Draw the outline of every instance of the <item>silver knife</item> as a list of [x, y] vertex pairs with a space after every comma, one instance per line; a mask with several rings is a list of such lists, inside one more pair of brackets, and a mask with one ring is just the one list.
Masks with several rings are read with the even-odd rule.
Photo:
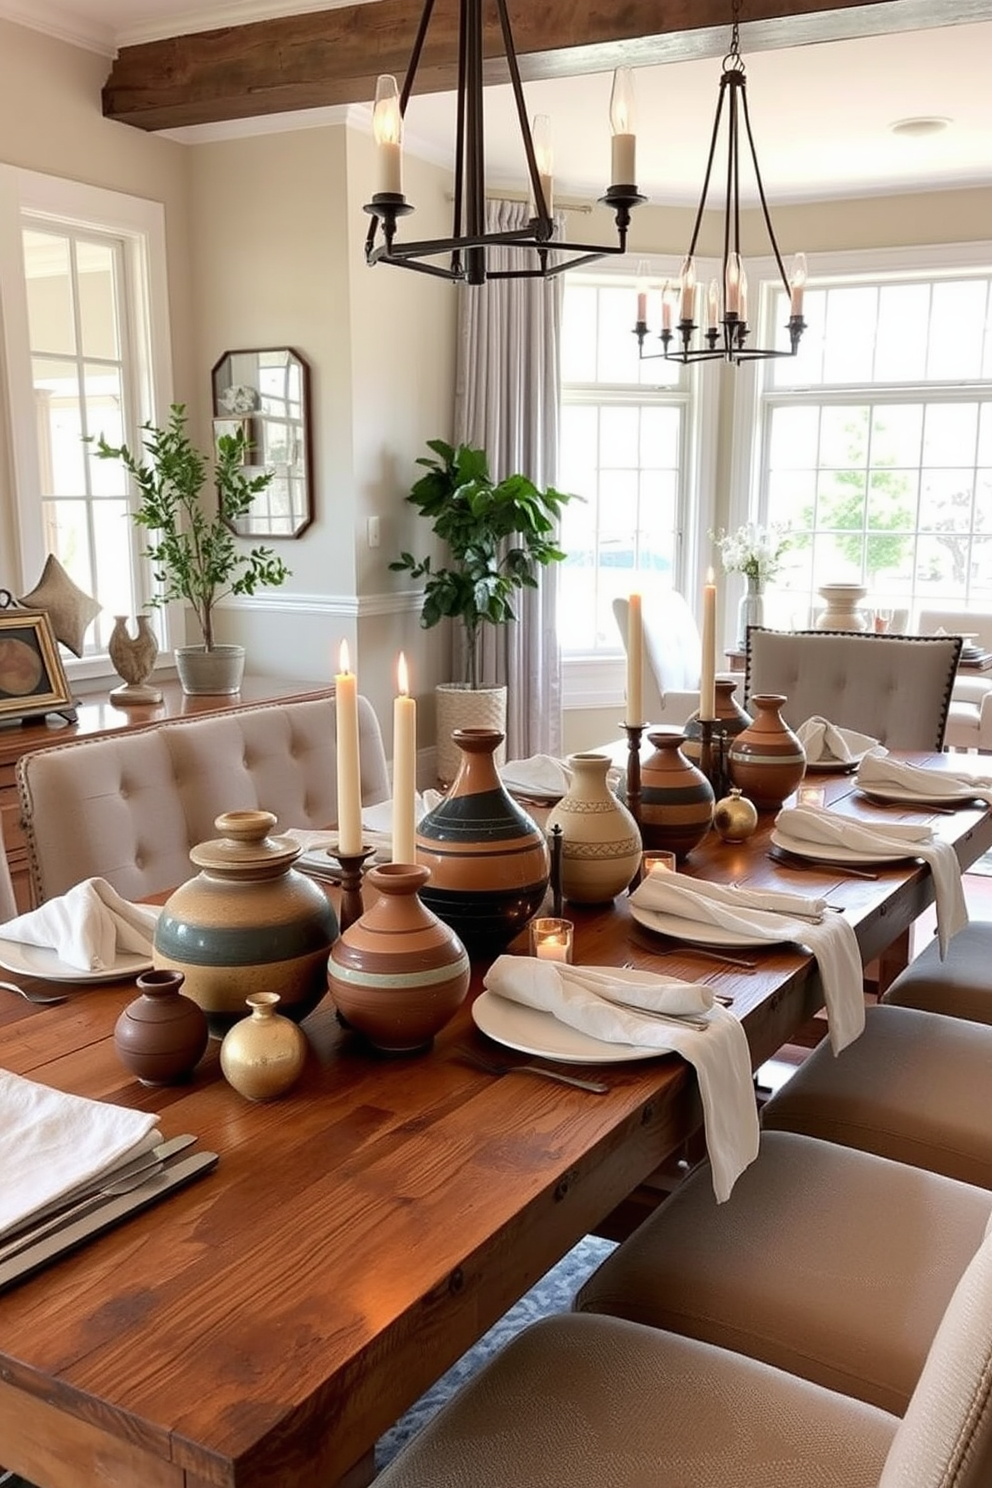
[[72, 1193], [34, 1212], [25, 1222], [9, 1230], [0, 1245], [0, 1260], [16, 1252], [71, 1216], [83, 1212], [83, 1206], [101, 1201], [109, 1193], [125, 1192], [161, 1168], [166, 1161], [191, 1145], [197, 1140], [193, 1134], [183, 1134], [164, 1142], [102, 1174], [97, 1178], [77, 1187]]
[[204, 1151], [192, 1155], [153, 1173], [131, 1192], [101, 1201], [88, 1213], [70, 1220], [62, 1227], [0, 1264], [0, 1291], [20, 1280], [130, 1215], [158, 1201], [174, 1189], [197, 1178], [214, 1167], [218, 1160], [218, 1153]]

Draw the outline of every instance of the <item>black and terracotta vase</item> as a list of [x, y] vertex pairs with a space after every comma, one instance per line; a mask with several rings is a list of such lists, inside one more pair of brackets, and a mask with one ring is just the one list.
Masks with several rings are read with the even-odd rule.
[[270, 811], [246, 810], [223, 813], [214, 823], [222, 836], [194, 847], [189, 854], [199, 873], [174, 891], [163, 908], [154, 932], [154, 965], [185, 972], [185, 993], [204, 1008], [212, 1034], [220, 1036], [244, 1015], [246, 999], [252, 993], [278, 993], [281, 1013], [297, 1021], [313, 1010], [326, 993], [326, 957], [338, 930], [337, 918], [322, 888], [292, 867], [302, 848], [291, 838], [271, 835], [277, 819]]
[[806, 765], [805, 751], [797, 736], [782, 719], [780, 710], [787, 700], [782, 694], [758, 694], [750, 699], [754, 714], [753, 722], [732, 741], [728, 761], [730, 779], [759, 810], [777, 810], [804, 777]]
[[[734, 695], [740, 677], [716, 677], [715, 682], [715, 717], [713, 721], [711, 738], [714, 744], [722, 737], [725, 755], [729, 751], [730, 743], [749, 726], [752, 720], [750, 716], [738, 703]], [[681, 746], [684, 754], [691, 762], [698, 765], [701, 752], [702, 730], [698, 709], [690, 716], [684, 727], [685, 743]]]
[[497, 729], [466, 728], [454, 730], [452, 736], [460, 751], [460, 766], [447, 796], [419, 822], [416, 840], [417, 861], [430, 869], [430, 879], [421, 892], [423, 903], [453, 929], [471, 953], [494, 954], [504, 947], [541, 906], [549, 882], [549, 854], [543, 832], [502, 786], [493, 756], [504, 735]]
[[711, 826], [715, 799], [713, 789], [702, 771], [688, 760], [681, 749], [685, 733], [680, 729], [657, 729], [649, 732], [648, 738], [655, 750], [641, 766], [641, 799], [640, 824], [644, 848], [666, 849], [675, 853], [677, 859], [682, 860], [707, 834]]
[[158, 1085], [176, 1083], [188, 1078], [204, 1053], [209, 1037], [207, 1018], [200, 1006], [182, 993], [184, 977], [180, 971], [149, 970], [137, 978], [138, 997], [127, 1005], [117, 1019], [114, 1030], [114, 1046], [121, 1063], [145, 1085]]
[[327, 967], [328, 987], [346, 1026], [364, 1035], [373, 1046], [387, 1053], [407, 1053], [429, 1048], [436, 1033], [451, 1019], [466, 996], [470, 979], [470, 962], [464, 946], [453, 930], [423, 904], [421, 894], [431, 874], [425, 866], [391, 863], [369, 870], [365, 891], [374, 890], [379, 895], [361, 917], [344, 931], [332, 948]]

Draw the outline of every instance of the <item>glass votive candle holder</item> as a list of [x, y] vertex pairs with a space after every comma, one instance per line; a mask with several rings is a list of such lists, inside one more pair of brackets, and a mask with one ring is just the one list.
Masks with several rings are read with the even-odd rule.
[[662, 871], [675, 872], [677, 867], [676, 853], [668, 850], [651, 849], [642, 852], [641, 867], [642, 877], [646, 878], [654, 871]]
[[531, 923], [531, 942], [532, 954], [540, 959], [565, 963], [571, 963], [573, 942], [573, 922], [558, 917], [537, 917]]
[[797, 789], [796, 795], [797, 805], [823, 808], [826, 803], [826, 788], [821, 784], [811, 784], [801, 783]]

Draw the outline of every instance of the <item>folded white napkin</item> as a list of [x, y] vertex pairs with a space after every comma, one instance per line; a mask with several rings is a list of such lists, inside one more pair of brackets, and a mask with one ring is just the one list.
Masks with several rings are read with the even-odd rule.
[[571, 772], [561, 760], [546, 754], [539, 754], [523, 759], [516, 759], [506, 762], [498, 772], [505, 789], [543, 796], [562, 796], [567, 792], [571, 779]]
[[21, 943], [51, 948], [66, 965], [85, 971], [100, 971], [113, 967], [119, 953], [130, 953], [151, 958], [158, 908], [133, 904], [126, 900], [103, 878], [90, 878], [76, 885], [66, 893], [0, 926], [0, 937]]
[[[362, 814], [364, 844], [375, 848], [371, 863], [391, 861], [392, 843], [392, 800], [363, 807]], [[337, 845], [338, 835], [337, 830], [325, 830], [288, 828], [278, 834], [299, 844], [302, 850], [301, 860], [304, 866], [314, 868], [327, 866], [327, 849]], [[415, 795], [415, 809], [417, 822], [442, 800], [442, 793], [429, 789]]]
[[0, 1072], [0, 1236], [106, 1170], [155, 1145], [159, 1116], [60, 1092], [5, 1070]]
[[803, 746], [808, 762], [848, 764], [866, 751], [880, 744], [876, 738], [835, 725], [821, 716], [814, 716], [801, 723], [795, 732]]
[[[695, 1067], [700, 1092], [706, 1140], [717, 1202], [726, 1201], [739, 1174], [756, 1158], [758, 1150], [758, 1124], [747, 1038], [737, 1017], [712, 1001], [712, 994], [703, 986], [625, 969], [573, 966], [506, 954], [496, 959], [483, 980], [489, 992], [551, 1014], [564, 1024], [603, 1041], [676, 1052]], [[675, 1008], [704, 1014], [709, 1026], [704, 1030], [661, 1021], [618, 1007], [612, 999], [618, 998], [671, 1014]]]
[[869, 853], [893, 851], [909, 857], [919, 857], [928, 863], [933, 878], [938, 937], [941, 958], [945, 955], [949, 940], [969, 921], [958, 860], [952, 846], [934, 838], [929, 827], [904, 823], [869, 823], [852, 819], [819, 807], [801, 806], [780, 811], [774, 823], [782, 834], [799, 844], [806, 842], [829, 848], [841, 847]]
[[862, 1033], [864, 1026], [863, 968], [855, 931], [843, 915], [827, 912], [825, 900], [791, 893], [731, 887], [670, 873], [651, 873], [629, 897], [632, 905], [746, 935], [772, 943], [788, 939], [807, 947], [817, 961], [828, 1020], [828, 1031], [833, 1052], [837, 1054]]
[[876, 790], [882, 792], [894, 788], [899, 792], [908, 796], [915, 796], [925, 802], [946, 797], [953, 799], [981, 799], [992, 806], [992, 777], [985, 775], [969, 775], [917, 766], [885, 756], [869, 754], [860, 762], [857, 772], [857, 782], [868, 791]]

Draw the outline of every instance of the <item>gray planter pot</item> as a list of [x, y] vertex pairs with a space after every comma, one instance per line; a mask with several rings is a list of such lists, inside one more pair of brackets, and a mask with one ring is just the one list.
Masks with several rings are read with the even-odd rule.
[[229, 695], [240, 691], [245, 663], [245, 647], [238, 645], [218, 645], [207, 651], [203, 645], [176, 648], [175, 655], [177, 670], [183, 690], [187, 695]]

